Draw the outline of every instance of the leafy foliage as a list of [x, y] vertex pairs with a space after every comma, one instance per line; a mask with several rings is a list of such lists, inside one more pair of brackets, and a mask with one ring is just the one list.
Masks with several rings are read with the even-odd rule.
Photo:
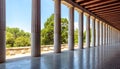
[[30, 46], [30, 39], [26, 37], [22, 36], [20, 37], [18, 37], [15, 41], [14, 45], [15, 47], [19, 47]]
[[30, 33], [26, 32], [23, 32], [25, 31], [18, 29], [20, 28], [13, 28], [7, 27], [7, 28], [6, 32], [7, 30], [6, 35], [6, 46], [9, 47], [15, 47], [26, 46], [30, 46]]
[[[44, 27], [41, 32], [41, 43], [42, 45], [46, 45], [53, 44], [54, 40], [53, 42], [54, 32], [54, 14], [52, 14], [47, 20], [44, 25]], [[65, 18], [61, 18], [61, 43], [67, 43], [68, 33], [68, 20]]]

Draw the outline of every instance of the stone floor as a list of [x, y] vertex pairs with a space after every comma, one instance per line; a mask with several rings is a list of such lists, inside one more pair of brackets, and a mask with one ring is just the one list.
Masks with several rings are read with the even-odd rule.
[[120, 69], [120, 44], [115, 44], [117, 45], [107, 46], [102, 46], [89, 48], [87, 49], [88, 48], [81, 50], [69, 51], [65, 51], [61, 53], [57, 54], [51, 53], [46, 54], [42, 54], [42, 56], [37, 58], [26, 57], [14, 59], [8, 60], [7, 59], [6, 63], [4, 63], [0, 64], [0, 69]]

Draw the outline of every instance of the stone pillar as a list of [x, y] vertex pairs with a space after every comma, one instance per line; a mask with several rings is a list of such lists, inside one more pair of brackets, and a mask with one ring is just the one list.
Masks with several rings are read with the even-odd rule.
[[109, 24], [109, 46], [111, 42], [111, 28]]
[[68, 42], [69, 50], [74, 50], [74, 7], [70, 7], [69, 10], [69, 19], [68, 32]]
[[78, 30], [78, 45], [79, 49], [83, 49], [84, 48], [83, 45], [83, 12], [81, 11], [79, 11], [79, 17]]
[[101, 36], [100, 35], [101, 41], [100, 40], [101, 44], [102, 46], [103, 44], [103, 23], [101, 21], [100, 25], [101, 29], [100, 27], [100, 34]]
[[110, 46], [110, 26], [108, 24], [108, 43]]
[[114, 30], [112, 26], [112, 34], [111, 32], [112, 36], [112, 45], [114, 43], [113, 32], [114, 34], [113, 30]]
[[95, 46], [95, 18], [93, 16], [92, 20], [93, 18], [92, 23], [92, 46], [96, 47]]
[[100, 44], [99, 40], [100, 36], [98, 35], [100, 35], [99, 26], [99, 22], [100, 21], [96, 20], [96, 46], [99, 46], [99, 42]]
[[106, 42], [106, 46], [107, 44], [107, 24], [105, 24], [106, 29], [105, 27], [106, 31], [105, 29], [106, 35], [106, 40], [105, 38]]
[[41, 20], [40, 15], [40, 0], [32, 0], [32, 19], [31, 32], [32, 34], [31, 35], [32, 41], [31, 54], [33, 57], [39, 57], [40, 55], [40, 30], [41, 32], [40, 27], [41, 22], [40, 18]]
[[90, 47], [90, 15], [88, 14], [86, 14], [86, 46], [89, 47]]
[[112, 26], [112, 45], [114, 42], [114, 28]]
[[105, 27], [105, 23], [103, 23], [103, 42], [105, 43], [103, 43], [105, 46], [106, 40], [105, 41], [106, 38], [106, 33], [105, 29], [106, 31]]
[[109, 24], [108, 27], [108, 46], [109, 44], [109, 38], [110, 40], [109, 35], [110, 37], [109, 30]]
[[6, 46], [5, 38], [6, 33], [5, 35], [5, 33], [6, 29], [5, 31], [6, 25], [6, 16], [5, 3], [6, 0], [0, 0], [0, 63], [6, 62], [5, 61], [6, 57], [5, 44]]
[[106, 45], [108, 45], [108, 25], [106, 23]]
[[110, 44], [112, 44], [112, 27], [110, 27]]
[[54, 16], [55, 16], [54, 19], [55, 23], [54, 21], [54, 52], [56, 53], [60, 53], [61, 51], [61, 0], [54, 0], [55, 4], [54, 5], [54, 13], [55, 11]]
[[106, 23], [106, 45], [108, 45], [108, 25]]

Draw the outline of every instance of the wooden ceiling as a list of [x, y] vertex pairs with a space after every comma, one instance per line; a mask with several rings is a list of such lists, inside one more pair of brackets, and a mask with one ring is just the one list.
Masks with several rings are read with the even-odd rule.
[[71, 0], [74, 2], [86, 9], [91, 12], [102, 18], [118, 29], [120, 30], [120, 0]]

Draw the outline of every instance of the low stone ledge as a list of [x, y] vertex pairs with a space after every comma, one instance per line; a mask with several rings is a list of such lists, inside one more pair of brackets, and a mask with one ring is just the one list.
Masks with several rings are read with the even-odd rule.
[[[30, 54], [31, 50], [31, 47], [29, 46], [25, 47], [16, 47], [8, 48], [6, 49], [6, 53], [7, 57], [10, 56], [14, 56], [20, 54]], [[54, 48], [54, 46], [52, 45], [42, 45], [41, 48], [41, 53], [53, 52]], [[66, 50], [68, 49], [68, 45], [66, 44], [61, 44], [61, 48], [63, 50], [61, 51]], [[74, 46], [77, 47], [77, 45]]]

